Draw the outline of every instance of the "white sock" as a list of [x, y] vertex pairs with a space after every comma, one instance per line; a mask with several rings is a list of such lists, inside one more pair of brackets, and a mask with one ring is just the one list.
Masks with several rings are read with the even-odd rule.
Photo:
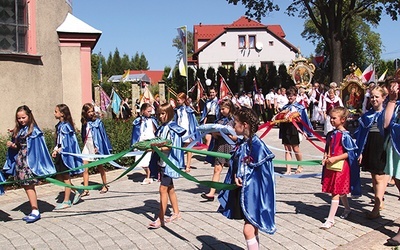
[[332, 200], [331, 203], [328, 219], [329, 221], [334, 222], [335, 217], [339, 204], [339, 200]]
[[38, 216], [40, 214], [39, 211], [40, 210], [35, 209], [33, 210], [32, 210], [31, 214], [32, 214], [36, 216]]
[[256, 238], [256, 237], [253, 238], [249, 240], [246, 240], [247, 248], [249, 250], [257, 250], [259, 249], [258, 242]]

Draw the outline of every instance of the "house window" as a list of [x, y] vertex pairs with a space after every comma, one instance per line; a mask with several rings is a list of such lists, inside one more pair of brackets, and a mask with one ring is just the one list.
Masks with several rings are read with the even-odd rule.
[[23, 53], [27, 52], [28, 16], [27, 5], [26, 0], [9, 0], [7, 1], [2, 1], [2, 4], [0, 12], [0, 52], [12, 52]]
[[273, 68], [274, 63], [273, 65], [273, 61], [264, 61], [260, 62], [261, 64], [261, 68], [265, 68], [266, 70], [267, 73], [272, 66]]
[[241, 36], [238, 37], [239, 41], [239, 49], [245, 49], [246, 47], [246, 36], [239, 35]]
[[226, 46], [226, 42], [221, 42], [221, 47], [225, 47]]
[[223, 62], [222, 61], [221, 66], [228, 70], [231, 68], [234, 68], [234, 62]]
[[274, 46], [274, 42], [273, 41], [269, 41], [269, 46]]
[[255, 48], [256, 40], [256, 36], [254, 35], [249, 35], [249, 47], [250, 49], [254, 49]]

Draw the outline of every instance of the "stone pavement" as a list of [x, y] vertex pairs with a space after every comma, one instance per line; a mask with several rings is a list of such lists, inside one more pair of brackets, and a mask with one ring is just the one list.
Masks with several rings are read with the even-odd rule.
[[[147, 185], [140, 185], [144, 175], [142, 170], [135, 170], [110, 186], [110, 192], [103, 194], [93, 191], [79, 203], [71, 208], [61, 211], [52, 211], [56, 202], [63, 194], [63, 188], [48, 184], [37, 187], [42, 219], [32, 224], [27, 224], [20, 219], [30, 211], [26, 196], [22, 189], [8, 191], [5, 195], [0, 197], [0, 249], [175, 249], [245, 249], [244, 238], [242, 234], [243, 221], [231, 221], [217, 213], [218, 201], [210, 202], [203, 202], [199, 195], [208, 189], [181, 178], [175, 182], [182, 219], [156, 230], [147, 229], [148, 224], [158, 212], [158, 183]], [[371, 187], [369, 174], [362, 173], [363, 197], [351, 201], [351, 205], [354, 210], [346, 221], [337, 216], [335, 226], [329, 230], [318, 229], [329, 212], [330, 195], [321, 193], [320, 177], [300, 178], [276, 178], [277, 202], [276, 227], [277, 231], [274, 235], [260, 234], [261, 249], [391, 249], [383, 245], [387, 238], [392, 236], [397, 232], [400, 204], [396, 187], [388, 188], [385, 198], [385, 208], [381, 213], [383, 217], [372, 221], [365, 218], [365, 212], [372, 209], [371, 199], [373, 195], [370, 191]], [[196, 154], [193, 163], [194, 168], [191, 172], [197, 179], [210, 180], [213, 169], [203, 163], [204, 157]], [[276, 159], [283, 159], [283, 152], [274, 148], [282, 148], [276, 129], [272, 129], [264, 140], [276, 155]], [[316, 159], [322, 155], [309, 142], [303, 141], [301, 147], [305, 159]], [[304, 177], [320, 173], [321, 166], [304, 167]], [[108, 171], [108, 181], [117, 178], [122, 170]], [[277, 165], [275, 171], [283, 174], [285, 167]], [[91, 182], [100, 182], [99, 175], [92, 175]], [[72, 181], [78, 186], [82, 179], [78, 178]], [[343, 211], [343, 207], [339, 207], [338, 216]]]

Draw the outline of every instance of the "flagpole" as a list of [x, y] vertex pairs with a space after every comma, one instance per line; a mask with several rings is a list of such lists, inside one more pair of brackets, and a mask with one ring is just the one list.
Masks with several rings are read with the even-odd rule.
[[185, 60], [186, 76], [187, 74], [186, 79], [187, 95], [188, 97], [188, 89], [189, 91], [188, 84], [188, 74], [189, 76], [188, 72], [189, 74], [188, 69], [188, 64], [187, 60], [188, 62], [187, 55], [188, 55], [187, 50], [187, 43], [188, 45], [187, 38], [188, 40], [187, 33], [187, 27], [185, 24], [185, 40], [186, 38], [185, 47], [185, 51], [186, 55], [185, 56], [186, 60]]

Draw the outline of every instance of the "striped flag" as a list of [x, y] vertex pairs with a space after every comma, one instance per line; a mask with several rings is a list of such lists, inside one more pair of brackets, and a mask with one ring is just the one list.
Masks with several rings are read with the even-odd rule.
[[179, 69], [180, 75], [185, 77], [187, 76], [186, 71], [186, 67], [183, 59], [182, 57], [179, 63]]
[[100, 90], [100, 107], [102, 111], [106, 111], [108, 107], [111, 103], [111, 99], [107, 94], [101, 87]]
[[378, 82], [384, 82], [385, 81], [385, 77], [387, 73], [388, 69], [386, 69], [386, 71], [379, 77]]
[[181, 60], [179, 64], [179, 69], [181, 76], [187, 76], [186, 72], [187, 58], [187, 28], [186, 26], [182, 26], [182, 27], [177, 28], [178, 33], [182, 46], [182, 56]]
[[367, 84], [371, 82], [375, 82], [375, 70], [372, 64], [368, 66], [364, 71], [362, 75], [362, 82], [364, 83], [366, 82]]

